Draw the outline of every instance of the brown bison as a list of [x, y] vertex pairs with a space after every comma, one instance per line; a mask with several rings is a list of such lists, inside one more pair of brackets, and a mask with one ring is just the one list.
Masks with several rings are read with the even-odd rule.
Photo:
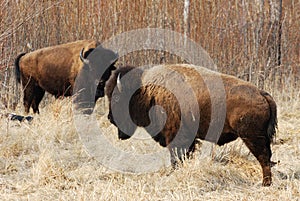
[[[24, 96], [23, 103], [25, 108], [25, 112], [28, 113], [31, 106], [34, 113], [39, 113], [39, 109], [38, 107], [46, 91], [55, 96], [55, 97], [66, 96], [72, 96], [74, 84], [78, 73], [80, 72], [83, 66], [82, 60], [92, 53], [97, 46], [100, 48], [98, 42], [94, 40], [80, 40], [74, 42], [40, 49], [29, 53], [23, 53], [18, 56], [15, 61], [16, 77], [18, 82], [22, 81], [22, 84], [24, 92]], [[115, 69], [113, 62], [100, 79], [95, 97], [95, 101], [100, 97], [104, 97], [104, 91], [105, 81], [109, 78], [111, 71]], [[112, 51], [104, 49], [114, 56], [116, 56]], [[117, 56], [115, 60], [117, 60]]]
[[109, 100], [109, 111], [108, 118], [112, 124], [118, 127], [118, 135], [120, 139], [127, 139], [133, 134], [137, 126], [144, 127], [151, 136], [163, 146], [167, 146], [171, 154], [172, 165], [176, 164], [175, 156], [182, 157], [182, 149], [186, 154], [193, 153], [196, 138], [206, 140], [221, 145], [228, 143], [240, 137], [261, 165], [263, 173], [263, 185], [268, 187], [271, 183], [271, 152], [270, 145], [276, 132], [277, 122], [277, 112], [276, 105], [272, 97], [266, 92], [261, 90], [249, 83], [228, 75], [219, 73], [200, 67], [184, 64], [176, 65], [164, 65], [146, 69], [127, 67], [119, 68], [113, 72], [106, 84], [105, 92]]

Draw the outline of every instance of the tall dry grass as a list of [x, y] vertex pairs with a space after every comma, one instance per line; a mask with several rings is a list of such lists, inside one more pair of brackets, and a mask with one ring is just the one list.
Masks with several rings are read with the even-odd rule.
[[[70, 99], [56, 100], [52, 97], [45, 98], [40, 115], [35, 115], [32, 124], [8, 121], [3, 115], [0, 119], [0, 200], [205, 200], [300, 200], [300, 146], [300, 115], [300, 73], [300, 34], [300, 4], [299, 0], [283, 0], [281, 45], [282, 49], [280, 66], [268, 60], [270, 47], [268, 41], [271, 34], [269, 1], [233, 1], [217, 0], [213, 1], [197, 0], [191, 1], [188, 18], [188, 27], [185, 23], [183, 14], [184, 6], [183, 1], [160, 0], [118, 1], [73, 0], [69, 1], [51, 0], [38, 1], [34, 0], [1, 0], [0, 5], [0, 103], [1, 115], [10, 112], [23, 113], [20, 89], [15, 84], [13, 67], [14, 59], [20, 52], [29, 51], [28, 43], [35, 49], [81, 39], [92, 38], [103, 41], [122, 32], [145, 27], [168, 29], [187, 34], [189, 38], [198, 43], [207, 51], [222, 72], [234, 75], [251, 82], [272, 93], [278, 105], [279, 132], [275, 143], [272, 147], [274, 161], [280, 160], [280, 164], [273, 168], [273, 185], [268, 188], [261, 188], [261, 172], [259, 164], [240, 141], [221, 147], [214, 147], [213, 157], [201, 159], [201, 146], [199, 147], [195, 158], [185, 162], [182, 167], [174, 171], [166, 168], [158, 172], [139, 175], [117, 173], [100, 165], [93, 157], [88, 156], [78, 136], [73, 120], [72, 108]], [[141, 51], [129, 54], [119, 60], [120, 64], [138, 65], [165, 62], [183, 62], [180, 58], [164, 52], [154, 51]], [[102, 126], [111, 130], [110, 140], [118, 146], [127, 150], [139, 149], [147, 145], [131, 142], [121, 142], [116, 139], [116, 130], [107, 121], [105, 116], [99, 116]], [[149, 148], [162, 149], [153, 142]], [[14, 104], [18, 104], [15, 110], [11, 109]]]
[[[290, 108], [285, 108], [286, 102], [278, 102], [279, 108], [279, 132], [276, 139], [276, 143], [272, 145], [273, 155], [272, 160], [281, 162], [272, 168], [273, 178], [273, 183], [271, 187], [261, 187], [262, 173], [259, 163], [240, 140], [233, 142], [221, 147], [214, 146], [208, 157], [203, 157], [207, 150], [203, 150], [204, 141], [198, 146], [193, 158], [184, 162], [181, 167], [174, 170], [168, 167], [163, 168], [159, 171], [145, 174], [128, 174], [114, 171], [102, 165], [93, 157], [88, 155], [81, 141], [74, 124], [71, 99], [56, 100], [52, 99], [50, 103], [41, 109], [41, 115], [35, 115], [32, 123], [8, 121], [5, 117], [0, 119], [0, 200], [205, 200], [300, 200], [300, 159], [299, 155], [300, 149], [299, 123], [300, 119], [299, 112], [300, 108], [299, 99], [292, 102]], [[109, 123], [106, 117], [107, 113], [103, 114], [99, 105], [96, 111], [101, 128], [106, 130], [106, 137], [112, 145], [122, 150], [137, 153], [159, 151], [165, 149], [157, 145], [153, 140], [143, 141], [131, 139], [127, 141], [118, 141], [116, 128]], [[21, 107], [15, 112], [20, 113]]]

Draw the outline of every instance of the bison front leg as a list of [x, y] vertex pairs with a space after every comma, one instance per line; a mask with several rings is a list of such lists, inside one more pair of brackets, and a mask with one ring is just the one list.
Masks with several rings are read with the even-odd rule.
[[179, 162], [183, 162], [183, 160], [187, 158], [187, 159], [191, 157], [193, 152], [195, 148], [195, 143], [191, 143], [193, 144], [189, 147], [181, 146], [172, 147], [174, 146], [168, 146], [169, 152], [170, 152], [171, 160], [171, 165], [175, 168], [178, 163]]
[[255, 138], [248, 139], [250, 138], [243, 139], [244, 142], [254, 156], [256, 157], [260, 164], [262, 168], [263, 174], [263, 180], [262, 185], [265, 186], [270, 186], [272, 182], [271, 167], [271, 160], [270, 162], [271, 154], [270, 141], [265, 137], [261, 137], [263, 136]]
[[180, 160], [181, 163], [186, 158], [190, 158], [195, 149], [195, 141], [194, 136], [189, 136], [188, 134], [182, 133], [178, 133], [171, 142], [171, 140], [170, 137], [166, 137], [166, 143], [168, 148], [170, 152], [171, 158], [171, 163], [174, 168]]

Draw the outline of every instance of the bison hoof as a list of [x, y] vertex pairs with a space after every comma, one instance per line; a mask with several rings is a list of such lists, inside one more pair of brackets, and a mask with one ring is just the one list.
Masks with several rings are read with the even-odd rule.
[[263, 180], [262, 186], [266, 186], [264, 187], [270, 186], [272, 182], [270, 177], [265, 177]]
[[270, 164], [271, 168], [272, 167], [280, 163], [280, 161], [276, 162], [271, 161]]

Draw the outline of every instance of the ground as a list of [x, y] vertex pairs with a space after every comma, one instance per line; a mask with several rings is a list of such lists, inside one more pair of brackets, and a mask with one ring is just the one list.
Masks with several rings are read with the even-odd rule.
[[[3, 115], [0, 120], [0, 200], [300, 200], [300, 101], [295, 99], [287, 100], [277, 100], [278, 110], [278, 132], [275, 142], [272, 146], [273, 154], [272, 160], [280, 162], [272, 168], [273, 178], [273, 184], [269, 187], [261, 187], [262, 174], [260, 165], [240, 139], [221, 147], [201, 141], [193, 158], [185, 161], [180, 167], [174, 170], [170, 167], [166, 167], [154, 172], [139, 174], [117, 172], [100, 164], [94, 157], [89, 155], [81, 140], [74, 122], [71, 99], [56, 100], [52, 98], [40, 111], [41, 115], [35, 115], [32, 123], [9, 121]], [[149, 140], [144, 141], [138, 140], [121, 141], [117, 139], [116, 129], [106, 119], [106, 110], [102, 110], [103, 103], [101, 99], [96, 111], [99, 126], [106, 129], [106, 138], [115, 146], [126, 151], [146, 153], [155, 150], [167, 151], [153, 141]], [[20, 105], [15, 112], [22, 114], [24, 108]], [[209, 147], [208, 151], [202, 147]], [[10, 111], [4, 109], [3, 113]]]

